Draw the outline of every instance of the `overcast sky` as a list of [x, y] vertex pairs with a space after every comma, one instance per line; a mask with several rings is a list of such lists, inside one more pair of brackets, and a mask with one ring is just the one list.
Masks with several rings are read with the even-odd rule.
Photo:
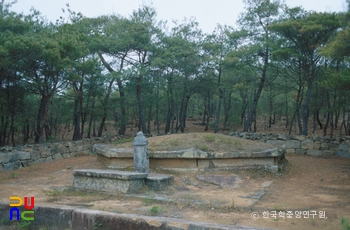
[[[244, 5], [242, 0], [153, 0], [91, 0], [19, 0], [11, 9], [17, 12], [29, 13], [30, 8], [33, 7], [38, 10], [51, 21], [56, 21], [60, 16], [64, 16], [61, 9], [65, 7], [66, 3], [69, 3], [71, 9], [77, 12], [81, 12], [84, 16], [91, 17], [95, 17], [108, 14], [119, 14], [124, 16], [128, 16], [141, 5], [145, 3], [149, 5], [150, 2], [156, 8], [158, 20], [166, 20], [170, 23], [173, 19], [181, 21], [185, 18], [195, 17], [203, 31], [207, 33], [211, 33], [217, 24], [224, 24], [236, 27], [236, 23], [239, 13], [244, 11]], [[291, 7], [294, 6], [301, 6], [307, 10], [312, 10], [322, 12], [335, 12], [344, 11], [345, 7], [345, 0], [285, 0], [286, 4]], [[5, 2], [10, 2], [10, 0], [5, 0]]]

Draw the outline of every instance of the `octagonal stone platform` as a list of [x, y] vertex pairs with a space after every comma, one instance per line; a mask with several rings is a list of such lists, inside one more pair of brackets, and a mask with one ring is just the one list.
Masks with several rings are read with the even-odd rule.
[[[195, 170], [203, 171], [235, 169], [261, 169], [275, 173], [284, 168], [285, 148], [280, 148], [270, 149], [258, 152], [251, 152], [235, 151], [223, 153], [213, 153], [205, 152], [194, 148], [176, 151], [150, 151], [148, 152], [150, 167], [172, 170]], [[99, 160], [106, 161], [110, 169], [119, 169], [132, 168], [134, 167], [133, 156], [133, 150], [125, 148], [116, 148], [112, 145], [100, 144], [95, 144], [94, 149]]]

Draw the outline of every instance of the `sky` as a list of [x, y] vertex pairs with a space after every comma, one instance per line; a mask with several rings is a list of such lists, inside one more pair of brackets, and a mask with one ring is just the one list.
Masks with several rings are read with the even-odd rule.
[[[185, 18], [195, 17], [198, 22], [201, 29], [206, 33], [211, 33], [218, 24], [227, 25], [237, 27], [236, 22], [240, 13], [244, 11], [244, 5], [242, 0], [152, 0], [64, 0], [56, 0], [52, 1], [46, 0], [17, 0], [17, 3], [12, 6], [11, 10], [20, 13], [28, 14], [31, 7], [33, 7], [37, 10], [50, 21], [54, 22], [61, 16], [67, 16], [62, 12], [62, 8], [66, 8], [66, 4], [69, 3], [70, 9], [76, 12], [80, 12], [87, 17], [97, 17], [102, 15], [117, 14], [128, 17], [133, 11], [138, 9], [143, 3], [148, 5], [151, 3], [157, 12], [157, 20], [169, 21], [168, 26], [171, 27], [171, 21], [176, 20], [181, 21]], [[345, 0], [285, 0], [286, 4], [291, 7], [300, 6], [307, 10], [311, 10], [321, 12], [338, 12], [346, 10]], [[9, 3], [14, 0], [4, 0]]]

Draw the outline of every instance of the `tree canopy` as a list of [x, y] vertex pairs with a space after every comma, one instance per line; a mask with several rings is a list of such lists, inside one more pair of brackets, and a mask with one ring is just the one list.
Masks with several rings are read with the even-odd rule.
[[61, 18], [54, 22], [49, 22], [34, 8], [29, 16], [11, 11], [11, 4], [0, 6], [0, 146], [26, 143], [31, 140], [36, 143], [65, 140], [66, 130], [73, 130], [72, 140], [79, 140], [86, 137], [101, 136], [108, 125], [114, 126], [116, 134], [123, 135], [130, 128], [136, 127], [146, 133], [165, 134], [186, 131], [188, 119], [199, 119], [204, 131], [222, 132], [230, 130], [263, 131], [270, 129], [279, 120], [284, 120], [286, 132], [307, 135], [320, 127], [325, 135], [337, 128], [350, 135], [350, 104], [345, 98], [349, 94], [350, 84], [349, 60], [350, 56], [350, 12], [317, 12], [307, 11], [299, 7], [291, 8], [276, 0], [244, 0], [245, 10], [239, 17], [237, 28], [219, 24], [211, 34], [202, 33], [199, 23], [193, 18], [175, 22], [169, 29], [166, 22], [157, 20], [157, 12], [152, 6], [143, 5], [127, 17], [115, 14], [89, 18], [66, 7], [67, 18]]

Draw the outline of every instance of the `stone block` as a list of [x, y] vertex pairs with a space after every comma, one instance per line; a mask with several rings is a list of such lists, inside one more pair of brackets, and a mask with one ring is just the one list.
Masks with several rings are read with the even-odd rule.
[[302, 149], [311, 150], [313, 149], [313, 141], [309, 139], [305, 140], [301, 142], [301, 147]]
[[50, 162], [53, 161], [53, 157], [51, 156], [50, 156], [46, 158], [46, 162]]
[[60, 154], [64, 152], [64, 150], [57, 145], [53, 145], [51, 148], [50, 153], [52, 155]]
[[66, 153], [62, 154], [63, 158], [70, 158], [70, 154]]
[[146, 179], [146, 185], [147, 185], [149, 189], [157, 191], [162, 190], [166, 188], [173, 183], [174, 179], [174, 177], [169, 175], [153, 174], [149, 174]]
[[63, 159], [62, 155], [60, 153], [56, 153], [58, 154], [53, 155], [53, 158], [54, 160]]
[[10, 160], [10, 153], [0, 153], [0, 163], [8, 163]]
[[81, 146], [77, 146], [77, 153], [79, 156], [83, 155], [83, 147]]
[[292, 154], [296, 153], [296, 149], [286, 149], [286, 153], [288, 154]]
[[349, 146], [346, 144], [340, 144], [339, 146], [339, 150], [342, 151], [348, 151], [349, 150]]
[[329, 144], [326, 142], [322, 142], [320, 147], [321, 147], [322, 150], [328, 150], [329, 148]]
[[148, 174], [146, 173], [141, 173], [131, 172], [112, 170], [92, 170], [84, 169], [82, 170], [75, 170], [73, 173], [74, 177], [73, 182], [73, 188], [82, 189], [87, 189], [99, 191], [115, 192], [128, 193], [136, 192], [140, 190], [145, 184], [145, 180]]
[[286, 135], [281, 135], [280, 133], [277, 137], [277, 140], [280, 140], [287, 141], [288, 139]]
[[16, 146], [15, 150], [16, 149], [18, 151], [24, 151], [24, 147], [22, 146]]
[[272, 165], [274, 166], [265, 166], [265, 171], [272, 173], [278, 173], [279, 169], [280, 168], [276, 165]]
[[334, 155], [334, 151], [328, 150], [322, 150], [322, 155]]
[[23, 163], [22, 164], [26, 167], [32, 165], [34, 161], [32, 160], [25, 160], [21, 162]]
[[319, 141], [314, 141], [313, 145], [313, 149], [315, 149], [316, 150], [321, 149], [321, 142]]
[[22, 165], [20, 161], [15, 161], [14, 163], [13, 161], [14, 169], [14, 170], [17, 169], [22, 168]]
[[297, 140], [301, 142], [302, 141], [306, 140], [306, 136], [300, 135], [292, 135], [290, 138], [293, 140]]
[[319, 141], [321, 138], [316, 134], [312, 136], [312, 140], [315, 141]]
[[286, 149], [299, 149], [301, 146], [300, 141], [296, 140], [289, 140], [285, 142]]
[[296, 149], [296, 154], [305, 154], [306, 150], [304, 149]]
[[69, 145], [69, 151], [72, 152], [77, 152], [78, 151], [77, 147], [74, 143], [70, 142]]
[[39, 150], [33, 150], [31, 153], [31, 158], [32, 160], [36, 160], [40, 158], [41, 156], [41, 154]]
[[152, 158], [160, 158], [162, 159], [167, 158], [178, 159], [176, 158], [195, 159], [207, 159], [209, 154], [206, 152], [193, 148], [189, 149], [188, 149], [176, 151], [156, 151], [148, 152], [149, 157]]
[[26, 160], [31, 159], [31, 155], [30, 152], [19, 151], [17, 152], [18, 156], [18, 159], [21, 160]]
[[16, 152], [12, 152], [8, 154], [10, 154], [10, 160], [8, 161], [13, 162], [19, 160], [19, 154]]
[[3, 164], [4, 171], [7, 171], [14, 170], [14, 166], [13, 162], [11, 162]]
[[270, 144], [276, 147], [281, 147], [281, 146], [286, 144], [286, 141], [280, 140], [269, 140], [265, 142], [269, 144]]
[[40, 158], [36, 160], [34, 160], [32, 164], [40, 164], [46, 162], [46, 158]]
[[0, 172], [6, 171], [4, 169], [4, 167], [0, 162]]
[[41, 156], [43, 157], [47, 157], [52, 156], [52, 154], [50, 150], [51, 149], [46, 149], [41, 151]]
[[307, 155], [316, 156], [321, 156], [322, 155], [322, 151], [320, 150], [307, 150], [306, 153]]
[[338, 156], [349, 158], [350, 158], [350, 156], [349, 151], [337, 150], [339, 151], [335, 151], [335, 155]]
[[329, 148], [328, 149], [333, 151], [337, 151], [339, 149], [339, 145], [334, 143], [330, 143], [329, 146]]

